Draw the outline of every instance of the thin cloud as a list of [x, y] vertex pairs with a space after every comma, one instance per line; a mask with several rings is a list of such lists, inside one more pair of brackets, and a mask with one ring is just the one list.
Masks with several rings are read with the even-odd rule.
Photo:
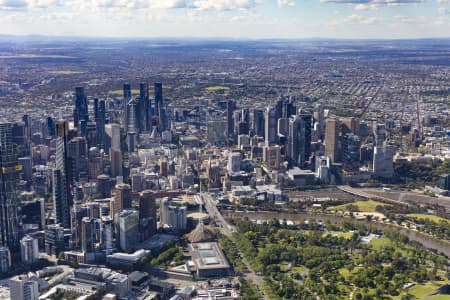
[[247, 10], [252, 8], [256, 6], [261, 3], [259, 0], [197, 0], [192, 3], [194, 8], [201, 10], [229, 11], [232, 10]]
[[421, 1], [423, 0], [320, 0], [320, 2], [325, 3], [347, 4], [367, 4], [386, 5], [409, 4], [423, 2]]
[[292, 0], [277, 0], [278, 7], [285, 7], [283, 6], [291, 7], [295, 7], [296, 5], [296, 1]]

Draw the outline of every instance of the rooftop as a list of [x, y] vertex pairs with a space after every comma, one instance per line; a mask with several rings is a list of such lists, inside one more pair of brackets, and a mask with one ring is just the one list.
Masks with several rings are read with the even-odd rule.
[[207, 243], [193, 243], [189, 245], [190, 250], [193, 261], [197, 269], [201, 270], [204, 269], [220, 269], [229, 268], [230, 266], [227, 260], [222, 251], [216, 242], [211, 242]]

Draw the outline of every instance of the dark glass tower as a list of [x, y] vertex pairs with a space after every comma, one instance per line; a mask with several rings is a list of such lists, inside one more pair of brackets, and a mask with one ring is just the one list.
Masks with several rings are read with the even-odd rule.
[[255, 135], [263, 137], [265, 136], [264, 131], [265, 124], [264, 119], [264, 112], [263, 110], [255, 109], [253, 112], [253, 128]]
[[105, 134], [106, 112], [106, 105], [104, 100], [98, 101], [98, 99], [94, 99], [94, 113], [96, 129], [96, 133], [97, 137], [96, 138], [98, 147], [101, 149], [105, 149]]
[[305, 142], [304, 151], [304, 161], [308, 161], [311, 155], [311, 146], [312, 138], [313, 122], [313, 118], [312, 114], [308, 113], [303, 113], [299, 114], [299, 116], [302, 120], [305, 128], [304, 133], [304, 144]]
[[17, 197], [17, 187], [19, 180], [19, 173], [22, 169], [18, 164], [17, 147], [12, 141], [12, 129], [13, 125], [10, 123], [0, 123], [0, 246], [5, 246], [11, 249], [17, 249], [19, 245], [18, 232], [19, 220], [18, 209], [19, 201]]
[[137, 119], [138, 127], [139, 131], [151, 131], [151, 103], [149, 97], [149, 88], [147, 83], [141, 83], [140, 86], [140, 93], [139, 102], [137, 108]]
[[89, 119], [88, 110], [88, 102], [83, 87], [76, 87], [75, 92], [75, 110], [74, 115], [76, 115], [75, 122], [74, 126], [78, 128], [79, 124], [79, 122], [83, 121], [87, 123]]
[[288, 144], [288, 148], [289, 166], [302, 166], [305, 160], [305, 125], [303, 119], [299, 116], [295, 116], [289, 119], [289, 127]]
[[163, 88], [162, 83], [155, 83], [154, 86], [155, 104], [155, 113], [160, 117], [161, 117], [161, 113], [160, 113], [163, 108]]
[[70, 208], [72, 199], [71, 187], [73, 184], [71, 166], [70, 160], [68, 156], [67, 145], [68, 124], [65, 120], [61, 120], [56, 123], [57, 142], [56, 140], [56, 150], [55, 167], [53, 170], [53, 192], [54, 204], [56, 219], [56, 223], [60, 223], [65, 228], [71, 228]]

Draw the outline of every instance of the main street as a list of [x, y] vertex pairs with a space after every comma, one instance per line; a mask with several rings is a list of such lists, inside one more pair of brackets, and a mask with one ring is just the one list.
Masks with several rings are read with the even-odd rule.
[[[215, 220], [216, 224], [219, 226], [220, 232], [224, 235], [228, 237], [232, 240], [232, 233], [236, 232], [236, 228], [232, 225], [228, 223], [218, 209], [214, 200], [209, 194], [202, 194], [202, 201], [211, 219]], [[263, 292], [263, 286], [264, 280], [263, 276], [257, 275], [250, 267], [248, 262], [238, 248], [237, 248], [244, 264], [245, 264], [247, 270], [244, 274], [247, 280], [249, 280], [256, 284], [261, 293], [261, 296], [266, 300], [270, 300]]]

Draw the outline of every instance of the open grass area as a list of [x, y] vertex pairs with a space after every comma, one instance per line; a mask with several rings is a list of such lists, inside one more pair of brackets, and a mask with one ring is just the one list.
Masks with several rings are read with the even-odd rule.
[[359, 212], [376, 212], [376, 207], [379, 206], [383, 206], [386, 204], [372, 200], [368, 200], [366, 201], [358, 201], [342, 205], [331, 207], [330, 207], [326, 210], [333, 211], [349, 211], [349, 206], [353, 206], [357, 208]]
[[[121, 90], [114, 90], [109, 92], [110, 95], [115, 96], [122, 96], [123, 94], [123, 90], [119, 89]], [[132, 89], [131, 91], [133, 95], [138, 95], [140, 92], [140, 90], [138, 89]]]
[[427, 220], [432, 221], [438, 223], [442, 221], [444, 221], [450, 224], [450, 220], [448, 220], [438, 216], [425, 214], [409, 214], [406, 216], [411, 217], [417, 219], [423, 220]]
[[389, 238], [385, 237], [379, 237], [381, 238], [376, 238], [372, 239], [369, 243], [369, 245], [371, 245], [373, 249], [378, 251], [388, 246], [393, 246], [393, 244], [391, 240]]
[[205, 91], [209, 92], [226, 91], [230, 90], [230, 88], [229, 87], [221, 86], [211, 86], [206, 88], [205, 87]]
[[[424, 297], [437, 290], [441, 285], [436, 283], [428, 283], [424, 284], [418, 284], [408, 289], [408, 293], [412, 294], [413, 295], [418, 299], [422, 299]], [[450, 299], [448, 297], [448, 295], [446, 299]], [[431, 298], [427, 298], [425, 299], [429, 299]]]
[[81, 71], [67, 70], [53, 70], [55, 71], [51, 71], [47, 72], [50, 74], [57, 75], [72, 75], [81, 74], [85, 73]]
[[450, 299], [450, 295], [435, 295], [427, 297], [426, 296], [425, 300], [448, 300]]

